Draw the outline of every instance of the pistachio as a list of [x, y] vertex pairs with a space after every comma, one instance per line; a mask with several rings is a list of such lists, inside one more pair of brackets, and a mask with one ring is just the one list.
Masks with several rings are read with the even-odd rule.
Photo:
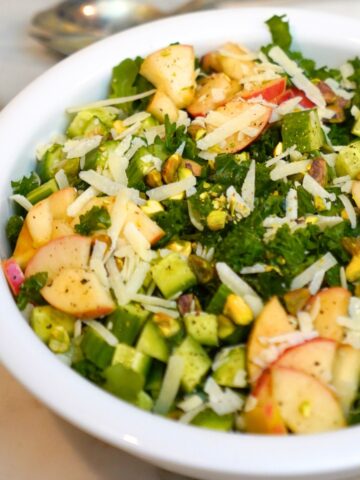
[[179, 154], [175, 153], [176, 154], [171, 155], [164, 163], [162, 167], [162, 172], [161, 170], [162, 177], [165, 183], [172, 183], [176, 181], [177, 179], [177, 173], [180, 166], [182, 162], [182, 158]]
[[343, 248], [350, 254], [354, 256], [360, 254], [360, 238], [348, 237], [344, 237], [341, 241]]
[[199, 312], [201, 311], [201, 307], [200, 303], [198, 299], [194, 294], [190, 293], [189, 294], [185, 294], [180, 296], [177, 301], [177, 307], [179, 312], [181, 316], [185, 316], [187, 314], [196, 311], [194, 312]]
[[306, 288], [298, 288], [300, 289], [293, 290], [286, 293], [283, 298], [288, 312], [292, 315], [295, 315], [304, 308], [311, 295], [309, 290]]
[[163, 335], [167, 338], [168, 338], [176, 334], [180, 331], [180, 325], [178, 321], [172, 317], [164, 313], [160, 312], [153, 315], [153, 320], [156, 324], [160, 330]]
[[161, 173], [155, 169], [152, 169], [145, 177], [145, 181], [146, 183], [149, 187], [154, 188], [161, 186], [163, 184], [162, 179]]
[[327, 182], [328, 171], [327, 164], [324, 158], [321, 157], [317, 157], [312, 160], [310, 168], [308, 172], [309, 175], [317, 181], [320, 185], [325, 186]]
[[183, 159], [182, 166], [185, 168], [190, 170], [195, 177], [197, 177], [201, 175], [202, 171], [202, 166], [198, 163], [192, 160], [185, 159], [184, 161]]
[[243, 298], [239, 296], [234, 294], [230, 294], [227, 298], [223, 311], [224, 315], [230, 318], [235, 324], [240, 325], [247, 325], [253, 321], [254, 317], [252, 311], [248, 305]]
[[166, 248], [170, 250], [181, 254], [187, 257], [191, 254], [192, 248], [191, 242], [187, 241], [179, 240], [175, 240], [177, 241], [173, 241], [166, 246]]
[[281, 142], [279, 142], [276, 146], [273, 151], [273, 155], [274, 157], [279, 155], [282, 154], [283, 150], [283, 143]]
[[202, 284], [206, 284], [210, 282], [215, 276], [215, 270], [212, 264], [203, 258], [196, 255], [189, 255], [189, 264], [197, 279], [198, 283]]
[[227, 214], [225, 211], [219, 210], [215, 210], [211, 212], [210, 213], [206, 219], [207, 225], [210, 230], [215, 231], [222, 230], [225, 226], [226, 224]]
[[148, 215], [149, 216], [154, 215], [160, 212], [164, 211], [164, 209], [160, 202], [159, 202], [155, 200], [147, 200], [145, 204], [140, 207], [142, 211]]
[[50, 334], [49, 347], [54, 353], [64, 353], [69, 350], [70, 346], [70, 338], [68, 333], [64, 327], [60, 325], [52, 327]]
[[360, 255], [354, 255], [350, 262], [347, 266], [345, 271], [346, 273], [346, 277], [348, 281], [353, 282], [360, 279]]

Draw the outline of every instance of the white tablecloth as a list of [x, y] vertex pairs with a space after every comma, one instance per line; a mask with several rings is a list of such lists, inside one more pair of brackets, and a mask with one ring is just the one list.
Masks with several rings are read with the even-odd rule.
[[[165, 480], [176, 477], [164, 473], [149, 465], [102, 443], [73, 427], [53, 414], [28, 393], [0, 365], [0, 480], [7, 480]], [[27, 35], [27, 27], [32, 14], [41, 9], [56, 3], [55, 0], [0, 0], [0, 108], [33, 79], [58, 61], [59, 57], [47, 51]], [[241, 1], [237, 4], [247, 6], [290, 6], [321, 10], [360, 18], [360, 0], [277, 0], [255, 0]]]

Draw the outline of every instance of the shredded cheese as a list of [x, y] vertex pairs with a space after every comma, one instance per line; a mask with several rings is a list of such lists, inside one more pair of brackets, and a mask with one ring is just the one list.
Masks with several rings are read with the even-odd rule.
[[175, 399], [180, 387], [180, 383], [182, 378], [185, 363], [183, 358], [175, 354], [170, 357], [167, 365], [166, 370], [160, 391], [159, 395], [154, 406], [154, 412], [163, 415], [167, 413], [171, 407]]
[[139, 122], [141, 122], [145, 120], [149, 117], [150, 117], [150, 113], [143, 111], [141, 112], [139, 112], [132, 115], [123, 120], [123, 125], [125, 126], [129, 126]]
[[308, 174], [305, 174], [303, 180], [303, 185], [302, 183], [303, 188], [307, 191], [314, 197], [319, 197], [323, 199], [328, 199], [333, 202], [336, 198], [335, 194], [331, 193], [330, 193], [319, 184], [313, 177]]
[[296, 174], [305, 172], [311, 160], [301, 160], [296, 162], [277, 164], [277, 166], [270, 172], [270, 176], [271, 180], [276, 181], [289, 176]]
[[75, 106], [67, 109], [67, 113], [76, 113], [82, 110], [86, 110], [96, 108], [106, 107], [108, 106], [117, 105], [130, 102], [144, 98], [153, 94], [156, 92], [156, 89], [152, 89], [152, 90], [131, 96], [123, 97], [112, 98], [98, 101], [79, 106]]
[[54, 177], [55, 177], [56, 182], [60, 190], [63, 189], [64, 189], [69, 187], [69, 182], [67, 177], [66, 174], [63, 169], [60, 169], [60, 170], [56, 172]]
[[104, 258], [107, 247], [106, 243], [96, 240], [93, 249], [90, 260], [90, 268], [96, 275], [100, 281], [105, 287], [109, 288], [109, 282], [107, 273], [104, 264]]
[[94, 170], [87, 170], [79, 172], [79, 177], [87, 183], [101, 192], [105, 194], [110, 196], [117, 195], [120, 190], [124, 188], [124, 186], [117, 182], [115, 182], [109, 178], [99, 173]]
[[92, 198], [94, 198], [99, 195], [100, 192], [95, 188], [91, 186], [87, 189], [75, 199], [73, 203], [68, 206], [67, 211], [67, 215], [70, 217], [74, 217], [78, 215], [79, 213]]
[[324, 273], [330, 269], [337, 264], [337, 262], [333, 255], [329, 252], [322, 257], [305, 270], [300, 274], [293, 279], [291, 283], [291, 290], [293, 290], [304, 287], [306, 285], [311, 282], [315, 274], [320, 270], [324, 271]]
[[33, 206], [31, 202], [24, 196], [19, 194], [14, 194], [9, 197], [9, 198], [17, 203], [26, 210], [29, 211], [30, 211]]
[[95, 136], [77, 139], [71, 139], [66, 141], [63, 147], [63, 150], [66, 155], [66, 159], [81, 157], [85, 155], [99, 146], [102, 140], [102, 136], [98, 135], [93, 135]]
[[146, 261], [150, 260], [148, 254], [151, 247], [149, 242], [136, 226], [133, 222], [127, 222], [124, 228], [123, 233], [124, 236], [139, 257]]
[[192, 175], [185, 179], [165, 185], [151, 189], [146, 192], [148, 197], [153, 200], [162, 201], [172, 196], [179, 194], [196, 185], [196, 178]]
[[108, 234], [112, 242], [112, 250], [115, 248], [118, 238], [124, 226], [127, 217], [127, 213], [128, 199], [125, 191], [120, 191], [117, 196], [110, 215], [111, 219], [111, 225], [108, 230]]
[[291, 188], [288, 193], [286, 197], [286, 217], [291, 220], [296, 220], [298, 216], [298, 207], [297, 190], [293, 188]]
[[105, 342], [114, 347], [115, 346], [119, 343], [118, 339], [103, 325], [99, 322], [95, 320], [87, 320], [85, 323], [98, 333]]
[[242, 186], [241, 195], [243, 199], [252, 212], [254, 208], [255, 196], [255, 180], [256, 168], [256, 164], [255, 160], [252, 160], [248, 171], [245, 178]]
[[357, 218], [355, 210], [351, 202], [347, 196], [343, 194], [339, 194], [339, 198], [343, 204], [346, 212], [349, 218], [350, 223], [352, 228], [355, 229], [357, 225]]

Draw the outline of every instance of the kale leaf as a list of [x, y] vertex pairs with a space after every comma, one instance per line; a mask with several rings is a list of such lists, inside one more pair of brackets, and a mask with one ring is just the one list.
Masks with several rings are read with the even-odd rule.
[[31, 276], [25, 280], [21, 286], [17, 299], [17, 304], [20, 310], [24, 310], [28, 303], [31, 303], [36, 305], [40, 305], [44, 303], [44, 301], [41, 295], [40, 290], [45, 286], [47, 282], [48, 276], [47, 272], [40, 272]]
[[287, 50], [291, 47], [292, 39], [290, 32], [289, 23], [285, 18], [285, 14], [281, 16], [275, 15], [269, 19], [265, 22], [268, 26], [272, 37], [273, 43], [281, 47], [282, 49]]
[[29, 177], [24, 176], [19, 180], [15, 181], [11, 181], [11, 183], [12, 189], [14, 194], [19, 194], [25, 196], [40, 185], [40, 180], [38, 175], [34, 172], [32, 172], [29, 176]]
[[195, 230], [191, 223], [189, 217], [187, 205], [184, 201], [169, 200], [162, 202], [165, 207], [165, 211], [159, 213], [154, 215], [153, 219], [165, 232], [165, 236], [157, 243], [157, 247], [162, 247], [168, 243], [171, 239], [179, 237], [185, 238], [183, 237], [191, 233]]
[[103, 384], [105, 380], [101, 369], [94, 364], [90, 361], [86, 359], [77, 362], [72, 365], [72, 367], [74, 370], [85, 378], [99, 385]]
[[[124, 97], [133, 95], [144, 92], [153, 88], [152, 84], [145, 79], [139, 72], [143, 59], [137, 56], [134, 60], [129, 58], [124, 60], [113, 68], [110, 86], [110, 98]], [[121, 104], [121, 108], [125, 113], [129, 114], [133, 113], [137, 106], [144, 109], [149, 100], [149, 96], [139, 101]]]
[[75, 225], [75, 231], [82, 235], [91, 235], [95, 231], [103, 229], [108, 229], [111, 225], [111, 221], [109, 213], [105, 207], [94, 206], [88, 211], [84, 214], [79, 216], [80, 223]]
[[281, 134], [281, 130], [279, 125], [275, 125], [270, 127], [264, 132], [260, 136], [257, 140], [250, 145], [247, 150], [250, 154], [250, 158], [255, 159], [259, 164], [259, 162], [263, 163], [270, 158], [273, 157], [273, 153], [276, 146], [282, 139]]
[[24, 222], [24, 218], [18, 215], [13, 215], [8, 219], [6, 227], [6, 234], [10, 244], [13, 249], [16, 244], [16, 242], [19, 235]]

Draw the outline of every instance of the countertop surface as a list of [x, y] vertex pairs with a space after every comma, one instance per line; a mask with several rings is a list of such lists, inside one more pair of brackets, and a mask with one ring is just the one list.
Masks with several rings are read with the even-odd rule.
[[[67, 423], [52, 413], [31, 395], [0, 365], [0, 480], [6, 480], [129, 480], [172, 480], [180, 477], [163, 472], [152, 466], [93, 438]], [[37, 11], [56, 3], [54, 0], [0, 0], [0, 108], [32, 80], [58, 61], [59, 57], [46, 50], [28, 36], [27, 31], [30, 18]], [[287, 0], [254, 0], [250, 1], [240, 0], [238, 6], [288, 6], [322, 10], [360, 18], [360, 2], [356, 0]]]

